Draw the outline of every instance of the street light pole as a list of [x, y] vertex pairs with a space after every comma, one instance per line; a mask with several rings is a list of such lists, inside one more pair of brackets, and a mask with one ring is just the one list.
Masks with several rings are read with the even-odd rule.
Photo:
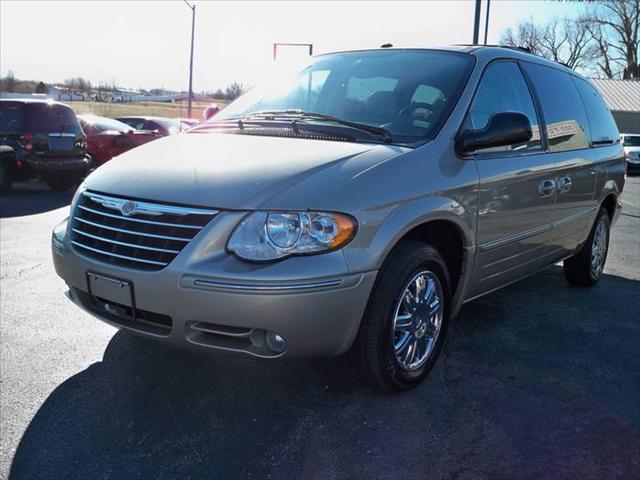
[[473, 45], [478, 45], [479, 43], [479, 32], [480, 20], [481, 0], [476, 0], [475, 7], [475, 19], [474, 24], [473, 41]]
[[192, 10], [192, 19], [191, 42], [190, 56], [189, 79], [188, 106], [188, 111], [187, 115], [190, 119], [192, 115], [192, 108], [193, 90], [192, 86], [193, 74], [193, 65], [194, 43], [195, 21], [196, 4], [192, 5], [186, 0], [184, 0], [185, 4]]
[[490, 2], [492, 0], [487, 0], [486, 15], [485, 23], [484, 44], [487, 45], [488, 37], [489, 22]]

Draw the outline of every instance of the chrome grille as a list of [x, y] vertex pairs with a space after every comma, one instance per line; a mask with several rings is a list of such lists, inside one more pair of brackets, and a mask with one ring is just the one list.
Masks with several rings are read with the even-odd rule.
[[144, 270], [159, 270], [169, 264], [189, 242], [219, 211], [213, 210], [154, 203], [125, 198], [109, 196], [93, 192], [86, 191], [79, 195], [71, 225], [71, 243], [80, 253], [108, 263]]

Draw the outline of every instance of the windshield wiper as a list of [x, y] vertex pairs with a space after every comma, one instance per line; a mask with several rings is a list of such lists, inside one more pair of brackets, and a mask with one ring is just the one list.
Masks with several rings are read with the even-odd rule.
[[347, 127], [362, 131], [375, 136], [381, 137], [384, 143], [391, 143], [393, 140], [392, 135], [388, 130], [384, 128], [356, 122], [347, 121], [331, 115], [313, 112], [308, 112], [298, 109], [284, 109], [282, 110], [268, 110], [253, 112], [242, 117], [242, 119], [250, 119], [258, 117], [262, 117], [275, 119], [275, 117], [295, 117], [295, 119], [301, 119], [318, 120], [336, 123]]

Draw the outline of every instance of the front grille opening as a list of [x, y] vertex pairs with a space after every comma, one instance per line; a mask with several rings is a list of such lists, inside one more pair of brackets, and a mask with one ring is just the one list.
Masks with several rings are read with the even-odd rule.
[[143, 270], [160, 270], [169, 264], [197, 234], [205, 226], [214, 218], [217, 212], [213, 210], [175, 206], [145, 202], [139, 202], [144, 206], [144, 210], [129, 216], [124, 215], [117, 206], [125, 203], [129, 199], [108, 196], [94, 192], [84, 192], [79, 198], [71, 224], [71, 243], [78, 252], [107, 263]]

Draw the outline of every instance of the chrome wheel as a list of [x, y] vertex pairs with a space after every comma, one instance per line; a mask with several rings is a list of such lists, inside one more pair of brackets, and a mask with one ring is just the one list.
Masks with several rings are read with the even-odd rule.
[[418, 273], [407, 283], [398, 301], [395, 309], [393, 325], [394, 349], [396, 359], [401, 368], [408, 371], [415, 371], [424, 365], [433, 351], [442, 325], [444, 306], [441, 282], [433, 272], [425, 270]]
[[606, 257], [608, 246], [608, 236], [606, 223], [601, 219], [598, 224], [594, 233], [591, 251], [591, 270], [594, 277], [598, 277], [603, 269]]

